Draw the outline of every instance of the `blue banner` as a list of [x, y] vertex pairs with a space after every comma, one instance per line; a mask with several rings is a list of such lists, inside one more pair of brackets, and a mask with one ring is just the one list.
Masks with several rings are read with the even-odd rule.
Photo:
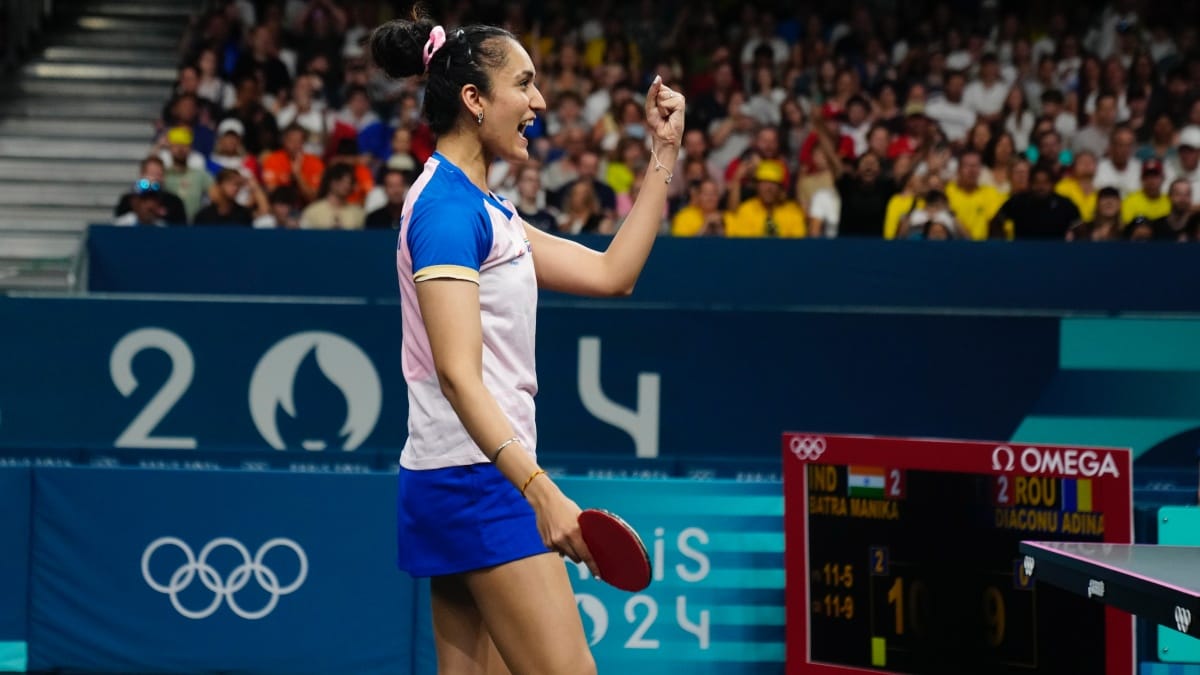
[[[541, 310], [538, 334], [540, 452], [569, 466], [576, 455], [686, 463], [739, 457], [742, 470], [755, 469], [754, 459], [777, 468], [779, 432], [792, 427], [834, 432], [1003, 438], [1019, 425], [1057, 365], [1058, 321], [1051, 318], [838, 313], [667, 310], [634, 306], [590, 308], [550, 304]], [[405, 439], [407, 402], [400, 366], [400, 311], [396, 305], [143, 300], [0, 298], [0, 323], [8, 327], [9, 348], [0, 353], [0, 447], [108, 448], [114, 462], [153, 449], [246, 452], [305, 465], [379, 452], [378, 465], [393, 462]], [[176, 461], [188, 461], [188, 453], [173, 452]]]
[[405, 436], [407, 400], [400, 368], [400, 309], [356, 304], [315, 304], [0, 298], [0, 325], [6, 326], [6, 347], [0, 355], [0, 445], [15, 448], [62, 448], [268, 450], [293, 449], [301, 456], [294, 461], [316, 461], [315, 455], [343, 455], [363, 448], [400, 447]]
[[0, 463], [0, 524], [0, 672], [9, 671], [22, 672], [26, 669], [27, 651], [27, 618], [30, 551], [30, 534], [32, 473], [30, 469], [5, 467]]
[[[1153, 244], [1069, 245], [1059, 242], [921, 242], [860, 239], [770, 240], [683, 239], [663, 237], [656, 243], [632, 299], [675, 306], [762, 308], [822, 307], [979, 308], [1121, 311], [1200, 311], [1200, 294], [1189, 291], [1200, 285], [1200, 270], [1193, 247]], [[132, 228], [92, 226], [87, 237], [90, 291], [118, 292], [393, 298], [398, 295], [395, 267], [396, 232], [263, 231], [240, 228]], [[595, 249], [607, 246], [607, 237], [578, 237], [579, 241]], [[1100, 284], [1117, 269], [1131, 283]]]
[[[36, 469], [29, 640], [31, 669], [109, 672], [171, 672], [406, 673], [428, 675], [436, 670], [426, 584], [414, 582], [395, 568], [394, 475], [301, 475], [279, 472], [53, 468]], [[692, 673], [783, 673], [784, 635], [782, 500], [780, 484], [719, 481], [645, 481], [566, 479], [558, 484], [581, 505], [608, 508], [622, 514], [643, 534], [652, 559], [653, 583], [638, 595], [618, 591], [589, 576], [586, 569], [566, 562], [585, 630], [600, 672], [649, 673], [686, 663]]]
[[[616, 303], [589, 307], [547, 302], [540, 311], [537, 352], [539, 371], [539, 452], [557, 473], [605, 476], [778, 477], [778, 434], [789, 428], [837, 433], [973, 439], [1008, 439], [1132, 447], [1156, 464], [1191, 464], [1200, 441], [1200, 366], [1193, 346], [1200, 337], [1200, 320], [1138, 319], [923, 313], [685, 310]], [[400, 310], [395, 304], [61, 298], [0, 298], [5, 349], [0, 350], [0, 455], [31, 457], [53, 452], [58, 460], [165, 468], [288, 468], [301, 471], [366, 471], [393, 467], [406, 435], [407, 395], [400, 368]]]
[[59, 468], [36, 470], [30, 629], [30, 669], [135, 672], [431, 673], [417, 667], [412, 631], [419, 610], [414, 582], [395, 567], [395, 492], [392, 477], [305, 475], [270, 472], [192, 472]]

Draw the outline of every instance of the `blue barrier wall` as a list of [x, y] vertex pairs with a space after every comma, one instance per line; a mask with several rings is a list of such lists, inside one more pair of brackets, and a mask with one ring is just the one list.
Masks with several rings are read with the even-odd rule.
[[[541, 310], [538, 337], [540, 450], [548, 461], [571, 473], [607, 459], [619, 466], [713, 475], [778, 465], [779, 434], [785, 430], [977, 439], [1006, 439], [1131, 447], [1150, 464], [1194, 466], [1200, 435], [1200, 321], [929, 313], [783, 312], [672, 310], [627, 304], [588, 308], [549, 303]], [[406, 395], [399, 362], [400, 314], [396, 305], [66, 298], [0, 298], [4, 346], [0, 353], [0, 449], [51, 449], [69, 462], [83, 449], [117, 463], [159, 448], [174, 462], [323, 464], [356, 459], [376, 469], [393, 464], [405, 437]]]
[[[1159, 243], [1068, 245], [1058, 242], [922, 242], [863, 240], [742, 240], [661, 238], [657, 243], [634, 294], [634, 300], [683, 306], [784, 307], [936, 307], [1124, 311], [1199, 311], [1200, 248]], [[258, 231], [236, 228], [126, 228], [95, 226], [88, 231], [89, 287], [92, 291], [255, 294], [259, 295], [396, 298], [395, 232]], [[607, 245], [604, 237], [582, 237], [580, 241], [597, 248]]]
[[27, 618], [28, 598], [31, 489], [32, 475], [31, 470], [22, 468], [0, 468], [0, 531], [0, 671], [24, 671], [27, 664]]
[[[28, 641], [30, 670], [104, 672], [177, 672], [400, 673], [431, 675], [435, 669], [426, 587], [395, 569], [394, 475], [304, 475], [276, 472], [39, 468], [31, 470], [37, 487], [23, 508], [34, 511], [32, 537], [16, 541], [0, 529], [6, 552], [32, 558], [31, 589]], [[577, 503], [616, 509], [644, 534], [653, 559], [654, 582], [641, 594], [622, 593], [588, 576], [585, 570], [566, 562], [587, 634], [601, 672], [649, 673], [685, 663], [695, 674], [782, 673], [784, 648], [782, 496], [779, 483], [562, 479], [559, 484]], [[30, 480], [30, 469], [0, 469], [0, 485]], [[17, 623], [1, 603], [2, 631]], [[18, 493], [0, 493], [6, 504]]]

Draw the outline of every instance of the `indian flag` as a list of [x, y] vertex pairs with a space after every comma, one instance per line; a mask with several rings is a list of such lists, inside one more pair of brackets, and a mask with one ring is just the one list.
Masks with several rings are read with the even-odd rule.
[[885, 471], [884, 467], [856, 466], [850, 465], [848, 469], [848, 476], [847, 481], [849, 497], [875, 498], [880, 499], [884, 498], [885, 484]]

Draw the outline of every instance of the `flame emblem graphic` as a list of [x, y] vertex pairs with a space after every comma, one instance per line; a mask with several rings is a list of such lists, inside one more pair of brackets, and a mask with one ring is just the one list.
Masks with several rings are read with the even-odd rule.
[[281, 409], [293, 418], [297, 415], [294, 392], [297, 372], [311, 352], [322, 375], [343, 394], [346, 404], [346, 418], [338, 436], [346, 438], [343, 449], [348, 451], [358, 448], [373, 432], [381, 412], [382, 388], [378, 374], [370, 359], [356, 344], [341, 336], [330, 332], [310, 331], [294, 334], [280, 341], [263, 355], [254, 370], [249, 387], [249, 403], [252, 419], [261, 436], [274, 448], [284, 450], [288, 446], [281, 435], [275, 411]]
[[607, 633], [608, 625], [608, 616], [607, 611], [601, 601], [591, 594], [576, 593], [576, 602], [582, 613], [590, 621], [592, 629], [589, 638], [589, 646], [594, 646], [602, 640]]

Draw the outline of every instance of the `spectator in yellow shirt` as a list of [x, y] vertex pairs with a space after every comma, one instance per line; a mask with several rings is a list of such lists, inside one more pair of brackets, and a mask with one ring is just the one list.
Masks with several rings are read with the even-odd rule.
[[1098, 192], [1094, 184], [1094, 180], [1097, 167], [1097, 158], [1091, 151], [1083, 150], [1074, 156], [1073, 162], [1069, 174], [1060, 180], [1055, 187], [1055, 192], [1071, 200], [1079, 210], [1083, 222], [1089, 222], [1095, 217]]
[[979, 181], [982, 170], [982, 158], [979, 152], [974, 150], [966, 150], [959, 159], [956, 179], [946, 186], [945, 193], [949, 201], [950, 208], [966, 237], [975, 240], [982, 240], [988, 238], [989, 222], [1005, 202], [1005, 197], [993, 187], [981, 185]]
[[679, 211], [672, 220], [671, 235], [681, 237], [706, 236], [724, 236], [731, 217], [729, 213], [722, 211], [720, 207], [720, 191], [715, 181], [710, 178], [704, 178], [690, 192], [690, 203]]
[[1143, 162], [1141, 173], [1142, 189], [1130, 195], [1124, 199], [1121, 213], [1122, 221], [1127, 225], [1139, 216], [1152, 221], [1164, 217], [1170, 213], [1171, 205], [1169, 197], [1162, 189], [1164, 180], [1162, 162], [1157, 159], [1150, 159]]
[[[795, 201], [788, 199], [785, 190], [785, 179], [786, 173], [782, 164], [774, 160], [760, 160], [754, 172], [757, 192], [756, 196], [739, 204], [727, 224], [726, 237], [783, 237], [800, 238], [807, 235], [805, 211]], [[736, 192], [735, 197], [740, 201], [740, 190], [736, 184], [730, 184], [730, 192]]]
[[903, 187], [901, 191], [891, 197], [888, 203], [884, 223], [884, 239], [896, 239], [900, 224], [903, 218], [924, 206], [924, 201], [921, 195], [925, 192], [925, 177], [914, 170], [909, 172], [907, 176], [903, 178]]

